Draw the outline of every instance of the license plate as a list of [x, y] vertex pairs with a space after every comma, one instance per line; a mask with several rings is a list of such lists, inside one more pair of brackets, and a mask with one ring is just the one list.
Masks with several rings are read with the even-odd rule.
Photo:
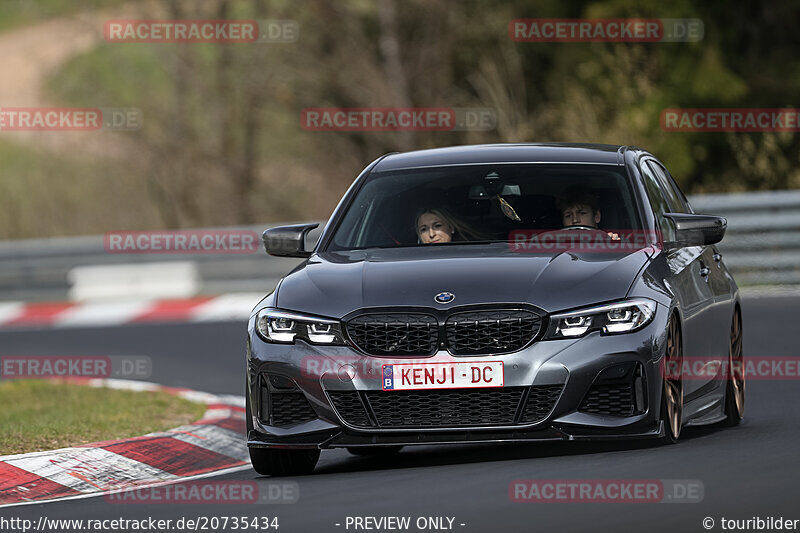
[[476, 361], [473, 362], [415, 363], [402, 364], [388, 364], [382, 365], [382, 390], [410, 390], [466, 388], [504, 387], [504, 369], [502, 361], [492, 361], [486, 362]]

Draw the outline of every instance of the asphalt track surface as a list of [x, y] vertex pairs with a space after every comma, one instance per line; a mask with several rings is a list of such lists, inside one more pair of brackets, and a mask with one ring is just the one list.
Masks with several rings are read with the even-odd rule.
[[[766, 517], [800, 518], [799, 492], [800, 460], [800, 381], [751, 381], [747, 384], [746, 419], [736, 428], [686, 428], [678, 445], [664, 446], [648, 441], [621, 443], [542, 443], [519, 445], [428, 446], [409, 448], [389, 459], [353, 457], [344, 450], [324, 451], [314, 475], [292, 478], [299, 486], [299, 499], [295, 504], [139, 505], [112, 504], [99, 497], [0, 509], [0, 517], [36, 519], [43, 515], [49, 518], [115, 519], [152, 517], [161, 519], [206, 516], [277, 516], [281, 533], [343, 531], [381, 531], [345, 527], [347, 516], [411, 516], [411, 531], [421, 531], [413, 524], [417, 517], [438, 516], [455, 517], [453, 531], [475, 532], [660, 531], [680, 532], [707, 531], [701, 523], [706, 516], [716, 521], [712, 531], [722, 530], [720, 519]], [[97, 329], [0, 331], [0, 353], [17, 355], [148, 355], [154, 360], [151, 381], [219, 393], [242, 394], [245, 328], [240, 322], [185, 325], [145, 325]], [[515, 503], [509, 499], [509, 484], [515, 479], [688, 479], [702, 481], [705, 496], [701, 503]], [[798, 356], [796, 345], [798, 298], [780, 297], [743, 300], [745, 356]], [[244, 469], [212, 479], [256, 481], [262, 491], [277, 481]]]

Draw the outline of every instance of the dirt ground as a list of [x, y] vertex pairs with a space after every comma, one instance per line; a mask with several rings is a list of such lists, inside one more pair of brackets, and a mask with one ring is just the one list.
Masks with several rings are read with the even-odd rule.
[[[56, 72], [73, 57], [88, 51], [103, 41], [103, 24], [110, 19], [124, 19], [161, 18], [167, 16], [164, 3], [156, 1], [129, 2], [111, 9], [80, 13], [73, 15], [44, 21], [0, 33], [0, 107], [59, 107], [62, 103], [52, 101], [47, 97], [46, 85], [48, 76]], [[53, 153], [96, 158], [119, 158], [131, 153], [131, 143], [125, 140], [125, 132], [89, 131], [51, 131], [47, 132], [27, 131], [0, 131], [0, 139], [21, 143], [31, 147]], [[215, 2], [201, 2], [191, 5], [195, 9], [211, 8]]]

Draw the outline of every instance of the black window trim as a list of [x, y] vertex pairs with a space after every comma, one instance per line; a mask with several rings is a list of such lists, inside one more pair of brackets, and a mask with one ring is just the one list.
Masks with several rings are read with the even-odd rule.
[[680, 203], [681, 212], [688, 213], [694, 213], [686, 197], [666, 167], [658, 160], [655, 157], [651, 156], [646, 158], [648, 162], [659, 167], [662, 170], [667, 181], [666, 186], [670, 187], [673, 193]]

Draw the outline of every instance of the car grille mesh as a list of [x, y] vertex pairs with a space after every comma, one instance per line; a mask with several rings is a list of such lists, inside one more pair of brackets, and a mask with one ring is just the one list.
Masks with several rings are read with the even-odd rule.
[[316, 414], [305, 396], [302, 392], [282, 392], [270, 394], [271, 406], [271, 425], [276, 426], [285, 426], [297, 423], [313, 420], [317, 418]]
[[[541, 317], [534, 312], [516, 309], [489, 309], [485, 310], [455, 313], [447, 318], [444, 325], [444, 340], [448, 350], [454, 355], [482, 355], [508, 353], [520, 350], [530, 343], [540, 331]], [[435, 354], [440, 342], [440, 329], [438, 321], [434, 316], [422, 313], [363, 314], [347, 321], [346, 330], [352, 342], [361, 350], [370, 355], [404, 355], [421, 356]]]
[[529, 343], [539, 331], [541, 320], [539, 316], [529, 311], [519, 310], [487, 310], [483, 311], [456, 313], [448, 318], [446, 324], [447, 345], [450, 352], [455, 355], [476, 355], [494, 353], [506, 353], [519, 350]]
[[419, 427], [442, 426], [446, 427], [479, 425], [512, 424], [524, 389], [517, 387], [492, 389], [440, 390], [426, 391], [367, 391], [366, 396], [375, 414], [379, 427]]
[[540, 421], [546, 418], [553, 408], [561, 393], [564, 385], [541, 385], [531, 387], [531, 388], [522, 417], [521, 421], [527, 423], [532, 423]]
[[348, 334], [353, 342], [363, 351], [372, 355], [430, 355], [435, 352], [438, 339], [438, 323], [435, 317], [422, 314], [372, 314], [359, 316], [348, 321], [346, 325]]
[[[384, 429], [419, 428], [440, 428], [478, 426], [507, 426], [522, 423], [530, 423], [544, 419], [552, 409], [564, 385], [531, 387], [528, 402], [519, 421], [520, 405], [527, 387], [517, 387], [412, 391], [330, 391], [329, 395], [338, 414], [347, 424], [357, 427], [376, 427]], [[369, 415], [365, 406], [372, 411]]]
[[336, 410], [344, 420], [351, 425], [362, 427], [371, 425], [363, 405], [356, 391], [330, 391], [328, 394]]
[[630, 416], [635, 413], [635, 408], [633, 388], [631, 383], [626, 383], [622, 384], [597, 384], [593, 385], [581, 404], [578, 410], [586, 413], [619, 417]]

